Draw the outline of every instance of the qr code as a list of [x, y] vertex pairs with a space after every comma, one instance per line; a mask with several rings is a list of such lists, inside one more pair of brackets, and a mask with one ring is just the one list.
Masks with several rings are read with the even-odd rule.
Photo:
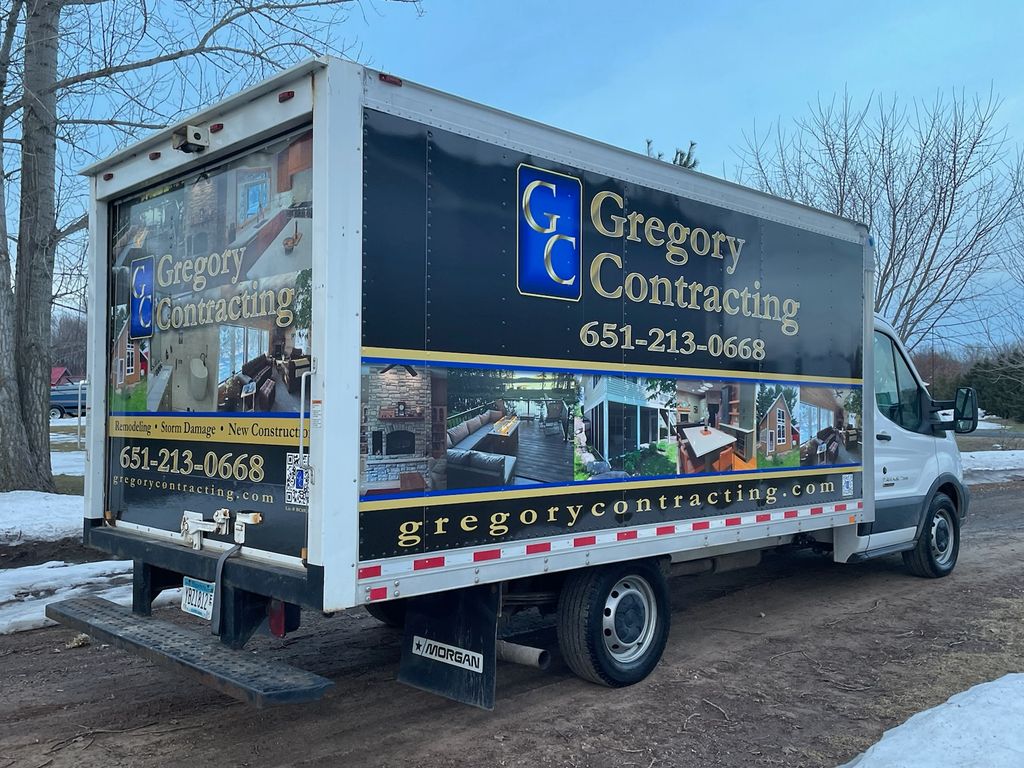
[[854, 479], [852, 474], [848, 473], [842, 475], [842, 498], [851, 498], [854, 494]]
[[309, 489], [310, 471], [308, 454], [301, 455], [290, 451], [287, 455], [287, 464], [285, 490], [285, 503], [291, 505], [309, 506]]

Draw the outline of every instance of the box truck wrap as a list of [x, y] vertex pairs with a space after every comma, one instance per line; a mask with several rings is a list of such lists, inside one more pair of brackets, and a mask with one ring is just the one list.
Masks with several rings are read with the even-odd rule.
[[299, 558], [306, 545], [306, 502], [299, 421], [303, 374], [310, 370], [311, 304], [312, 132], [302, 130], [251, 149], [236, 158], [112, 203], [110, 210], [110, 231], [108, 395], [107, 510], [120, 521], [168, 531], [181, 531], [184, 510], [209, 518], [221, 507], [242, 507], [262, 518], [244, 537], [247, 547]]
[[855, 231], [846, 240], [545, 158], [365, 109], [364, 146], [360, 559], [368, 560], [570, 535], [587, 542], [600, 532], [637, 533], [637, 526], [685, 526], [687, 521], [777, 508], [855, 506], [862, 494], [862, 407], [865, 244]]
[[[968, 499], [951, 431], [971, 431], [978, 420], [974, 393], [964, 388], [951, 403], [934, 403], [892, 330], [871, 311], [873, 254], [865, 226], [520, 118], [347, 62], [307, 61], [85, 170], [92, 183], [88, 403], [88, 427], [84, 540], [135, 563], [132, 612], [88, 597], [50, 605], [47, 614], [259, 705], [318, 698], [331, 681], [238, 652], [257, 629], [283, 635], [298, 627], [301, 608], [328, 613], [364, 605], [375, 617], [404, 628], [399, 680], [478, 706], [492, 707], [498, 658], [543, 666], [547, 653], [498, 639], [499, 618], [530, 608], [554, 616], [562, 657], [579, 676], [608, 685], [635, 684], [654, 668], [669, 636], [669, 570], [696, 572], [757, 564], [763, 549], [810, 546], [844, 563], [901, 551], [913, 572], [934, 578], [953, 571]], [[180, 586], [182, 610], [208, 621], [213, 641], [149, 616], [155, 596]]]

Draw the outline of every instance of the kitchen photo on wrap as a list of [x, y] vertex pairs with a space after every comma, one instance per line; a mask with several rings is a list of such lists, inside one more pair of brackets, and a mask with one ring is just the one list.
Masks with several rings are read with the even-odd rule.
[[[870, 235], [861, 224], [503, 113], [349, 62], [322, 58], [291, 69], [87, 169], [93, 183], [91, 263], [90, 335], [107, 354], [90, 360], [89, 407], [108, 418], [89, 420], [85, 543], [135, 561], [132, 610], [90, 597], [51, 604], [48, 615], [259, 706], [317, 699], [333, 682], [242, 650], [258, 628], [282, 637], [300, 627], [303, 612], [360, 608], [402, 631], [399, 681], [472, 705], [493, 709], [499, 660], [546, 668], [549, 652], [498, 638], [499, 617], [534, 608], [554, 617], [561, 657], [583, 679], [610, 686], [637, 684], [657, 666], [670, 631], [668, 574], [758, 565], [762, 551], [782, 546], [812, 547], [845, 564], [900, 551], [913, 573], [934, 578], [953, 571], [968, 499], [952, 434], [977, 426], [975, 393], [960, 389], [954, 402], [933, 402], [892, 329], [871, 312], [873, 256]], [[193, 628], [150, 616], [154, 598], [178, 586]]]

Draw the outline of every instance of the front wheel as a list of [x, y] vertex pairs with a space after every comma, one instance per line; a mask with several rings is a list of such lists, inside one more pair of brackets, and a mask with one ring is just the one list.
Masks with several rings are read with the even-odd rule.
[[903, 553], [903, 559], [905, 564], [914, 575], [929, 578], [938, 578], [946, 576], [954, 570], [958, 558], [960, 542], [960, 531], [959, 518], [952, 500], [944, 494], [938, 492], [932, 500], [925, 521], [924, 527], [914, 549]]
[[63, 410], [57, 406], [51, 406], [49, 412], [49, 416], [50, 420], [54, 420], [58, 419], [63, 418], [64, 414]]
[[656, 666], [665, 648], [670, 626], [670, 608], [667, 583], [661, 569], [652, 561], [636, 561], [577, 571], [568, 576], [561, 590], [558, 608], [557, 631], [561, 652], [570, 668], [581, 678], [612, 687], [628, 686], [643, 680]]

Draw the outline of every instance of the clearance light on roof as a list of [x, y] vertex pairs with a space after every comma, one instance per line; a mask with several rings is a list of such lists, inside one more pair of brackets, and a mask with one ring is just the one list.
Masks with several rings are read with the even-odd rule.
[[403, 85], [403, 81], [399, 78], [395, 76], [384, 73], [379, 73], [378, 77], [381, 82], [392, 85], [400, 87]]
[[217, 133], [221, 131], [224, 127], [224, 123], [214, 123], [209, 126], [210, 133]]
[[278, 99], [279, 103], [283, 103], [291, 99], [295, 96], [294, 90], [286, 90], [288, 91], [283, 91], [278, 94]]
[[109, 181], [113, 179], [114, 178], [114, 174], [110, 172], [106, 172], [108, 173], [104, 173], [102, 177], [104, 181]]
[[162, 153], [158, 151], [154, 151], [149, 153], [148, 158], [151, 160], [156, 160], [160, 158]]

